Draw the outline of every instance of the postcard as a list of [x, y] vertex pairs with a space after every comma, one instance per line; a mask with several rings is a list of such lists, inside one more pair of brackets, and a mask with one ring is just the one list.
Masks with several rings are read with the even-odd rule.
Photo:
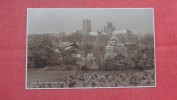
[[152, 87], [156, 87], [156, 78], [155, 55], [155, 45], [154, 12], [152, 8], [27, 8], [27, 35], [26, 58], [26, 89], [76, 89], [99, 88], [121, 88]]

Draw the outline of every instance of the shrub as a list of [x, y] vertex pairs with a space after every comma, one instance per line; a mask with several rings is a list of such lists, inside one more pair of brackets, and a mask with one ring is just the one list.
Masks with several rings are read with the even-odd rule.
[[89, 69], [90, 68], [86, 65], [82, 65], [84, 66], [81, 66], [81, 70], [84, 71], [88, 71]]

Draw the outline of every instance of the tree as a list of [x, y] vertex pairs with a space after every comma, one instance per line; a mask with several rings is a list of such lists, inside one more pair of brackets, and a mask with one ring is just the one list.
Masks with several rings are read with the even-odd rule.
[[97, 37], [93, 50], [93, 52], [95, 59], [96, 62], [99, 66], [100, 67], [104, 64], [104, 60], [105, 48], [107, 44], [107, 42], [109, 39], [110, 38], [106, 35], [99, 34]]
[[29, 35], [28, 40], [28, 64], [29, 68], [31, 66], [33, 66], [37, 68], [44, 67], [51, 64], [51, 60], [52, 61], [56, 60], [54, 49], [52, 42], [53, 39], [51, 38], [49, 34], [41, 34], [37, 35], [31, 34], [33, 35]]
[[137, 51], [137, 53], [136, 51], [131, 59], [134, 64], [133, 64], [136, 69], [140, 69], [143, 70], [151, 68], [151, 69], [154, 68], [154, 49], [152, 48], [139, 48]]
[[66, 40], [69, 42], [76, 43], [77, 42], [81, 43], [83, 36], [84, 35], [78, 32], [75, 32], [70, 34], [66, 37], [65, 41]]
[[150, 34], [145, 34], [145, 35], [140, 37], [140, 44], [141, 42], [144, 46], [145, 47], [153, 47], [154, 45], [154, 38], [153, 34], [148, 33]]
[[125, 60], [127, 55], [127, 51], [125, 47], [116, 36], [117, 35], [113, 35], [108, 43], [105, 49], [105, 53], [106, 52], [104, 56], [105, 63], [103, 67], [103, 69], [117, 69], [121, 67], [125, 67], [126, 65], [126, 60]]

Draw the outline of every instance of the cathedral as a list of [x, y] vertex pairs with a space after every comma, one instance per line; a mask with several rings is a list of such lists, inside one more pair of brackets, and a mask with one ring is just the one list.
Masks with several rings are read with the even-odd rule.
[[108, 35], [112, 35], [112, 34], [115, 29], [115, 28], [112, 23], [113, 22], [107, 22], [107, 26], [105, 28], [105, 25], [103, 30], [105, 34], [106, 33]]
[[82, 32], [82, 34], [87, 34], [92, 31], [91, 24], [91, 20], [87, 19], [83, 19]]

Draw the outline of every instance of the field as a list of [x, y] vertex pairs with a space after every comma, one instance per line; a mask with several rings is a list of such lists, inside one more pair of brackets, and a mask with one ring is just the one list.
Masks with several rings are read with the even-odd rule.
[[120, 87], [139, 86], [155, 86], [155, 71], [153, 70], [149, 70], [143, 71], [137, 70], [111, 71], [70, 71], [52, 70], [46, 71], [38, 69], [34, 69], [30, 68], [27, 71], [27, 88], [74, 88], [93, 87]]

